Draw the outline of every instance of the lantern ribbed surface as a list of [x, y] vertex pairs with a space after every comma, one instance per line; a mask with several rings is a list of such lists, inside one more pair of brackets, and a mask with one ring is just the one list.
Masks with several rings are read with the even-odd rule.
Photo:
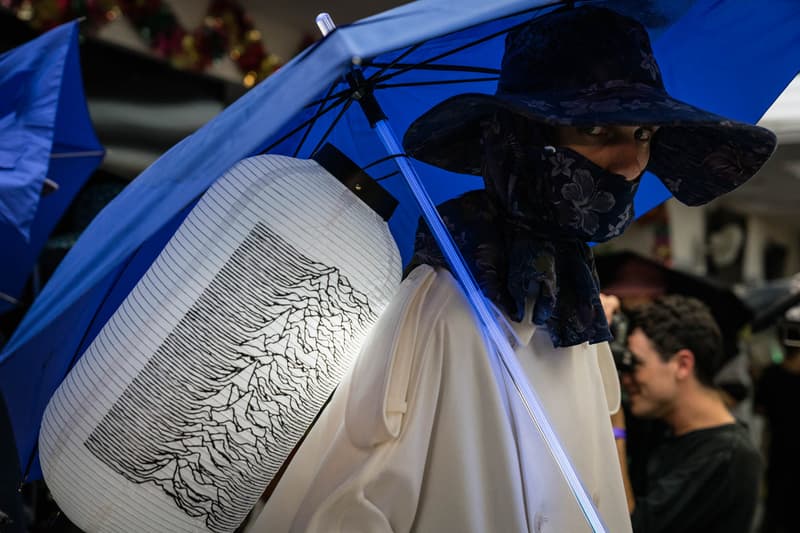
[[368, 331], [390, 299], [400, 281], [402, 262], [385, 222], [315, 161], [269, 155], [244, 159], [218, 180], [204, 195], [56, 391], [45, 412], [38, 446], [45, 480], [59, 506], [74, 523], [86, 531], [203, 531], [226, 532], [237, 528], [311, 424], [353, 362]]

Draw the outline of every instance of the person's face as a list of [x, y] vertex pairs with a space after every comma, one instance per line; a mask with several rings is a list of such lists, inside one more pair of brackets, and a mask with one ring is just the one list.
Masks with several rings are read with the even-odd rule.
[[650, 340], [641, 329], [637, 328], [627, 337], [628, 348], [631, 353], [633, 368], [633, 372], [622, 374], [622, 384], [629, 396], [631, 411], [636, 416], [648, 418], [662, 418], [672, 410], [674, 399], [678, 393], [676, 377], [678, 370], [675, 358], [664, 362]]
[[636, 180], [644, 171], [649, 161], [650, 153], [650, 141], [659, 126], [614, 126], [568, 127], [564, 126], [556, 128], [557, 145], [571, 149], [580, 154], [599, 166], [610, 172], [621, 175], [628, 181]]

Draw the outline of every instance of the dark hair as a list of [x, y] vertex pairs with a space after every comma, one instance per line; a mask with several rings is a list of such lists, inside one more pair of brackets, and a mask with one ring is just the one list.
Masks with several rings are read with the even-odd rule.
[[630, 312], [630, 321], [629, 332], [639, 327], [650, 340], [664, 361], [671, 359], [676, 352], [682, 349], [687, 349], [693, 352], [695, 359], [695, 375], [704, 386], [713, 387], [713, 378], [722, 363], [722, 337], [718, 326], [707, 306], [697, 299], [681, 295], [666, 295]]

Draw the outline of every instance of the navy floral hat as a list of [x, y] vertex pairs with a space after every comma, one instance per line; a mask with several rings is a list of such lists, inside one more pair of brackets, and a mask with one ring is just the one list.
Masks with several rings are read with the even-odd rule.
[[660, 125], [651, 142], [651, 153], [647, 169], [657, 176], [678, 200], [688, 205], [702, 205], [744, 183], [766, 162], [776, 146], [776, 136], [767, 129], [731, 120], [680, 101], [667, 94], [645, 28], [636, 21], [605, 8], [582, 6], [541, 16], [514, 30], [507, 35], [498, 88], [495, 94], [467, 93], [450, 98], [435, 106], [413, 122], [404, 136], [404, 147], [412, 157], [454, 172], [480, 175], [484, 150], [480, 148], [482, 123], [500, 109], [505, 109], [534, 121], [553, 126]]

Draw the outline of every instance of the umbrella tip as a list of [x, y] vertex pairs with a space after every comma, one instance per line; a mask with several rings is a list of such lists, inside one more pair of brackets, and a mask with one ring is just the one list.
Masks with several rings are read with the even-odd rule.
[[327, 36], [330, 33], [336, 28], [336, 26], [331, 16], [327, 12], [323, 12], [318, 14], [315, 20], [318, 27], [323, 37]]

